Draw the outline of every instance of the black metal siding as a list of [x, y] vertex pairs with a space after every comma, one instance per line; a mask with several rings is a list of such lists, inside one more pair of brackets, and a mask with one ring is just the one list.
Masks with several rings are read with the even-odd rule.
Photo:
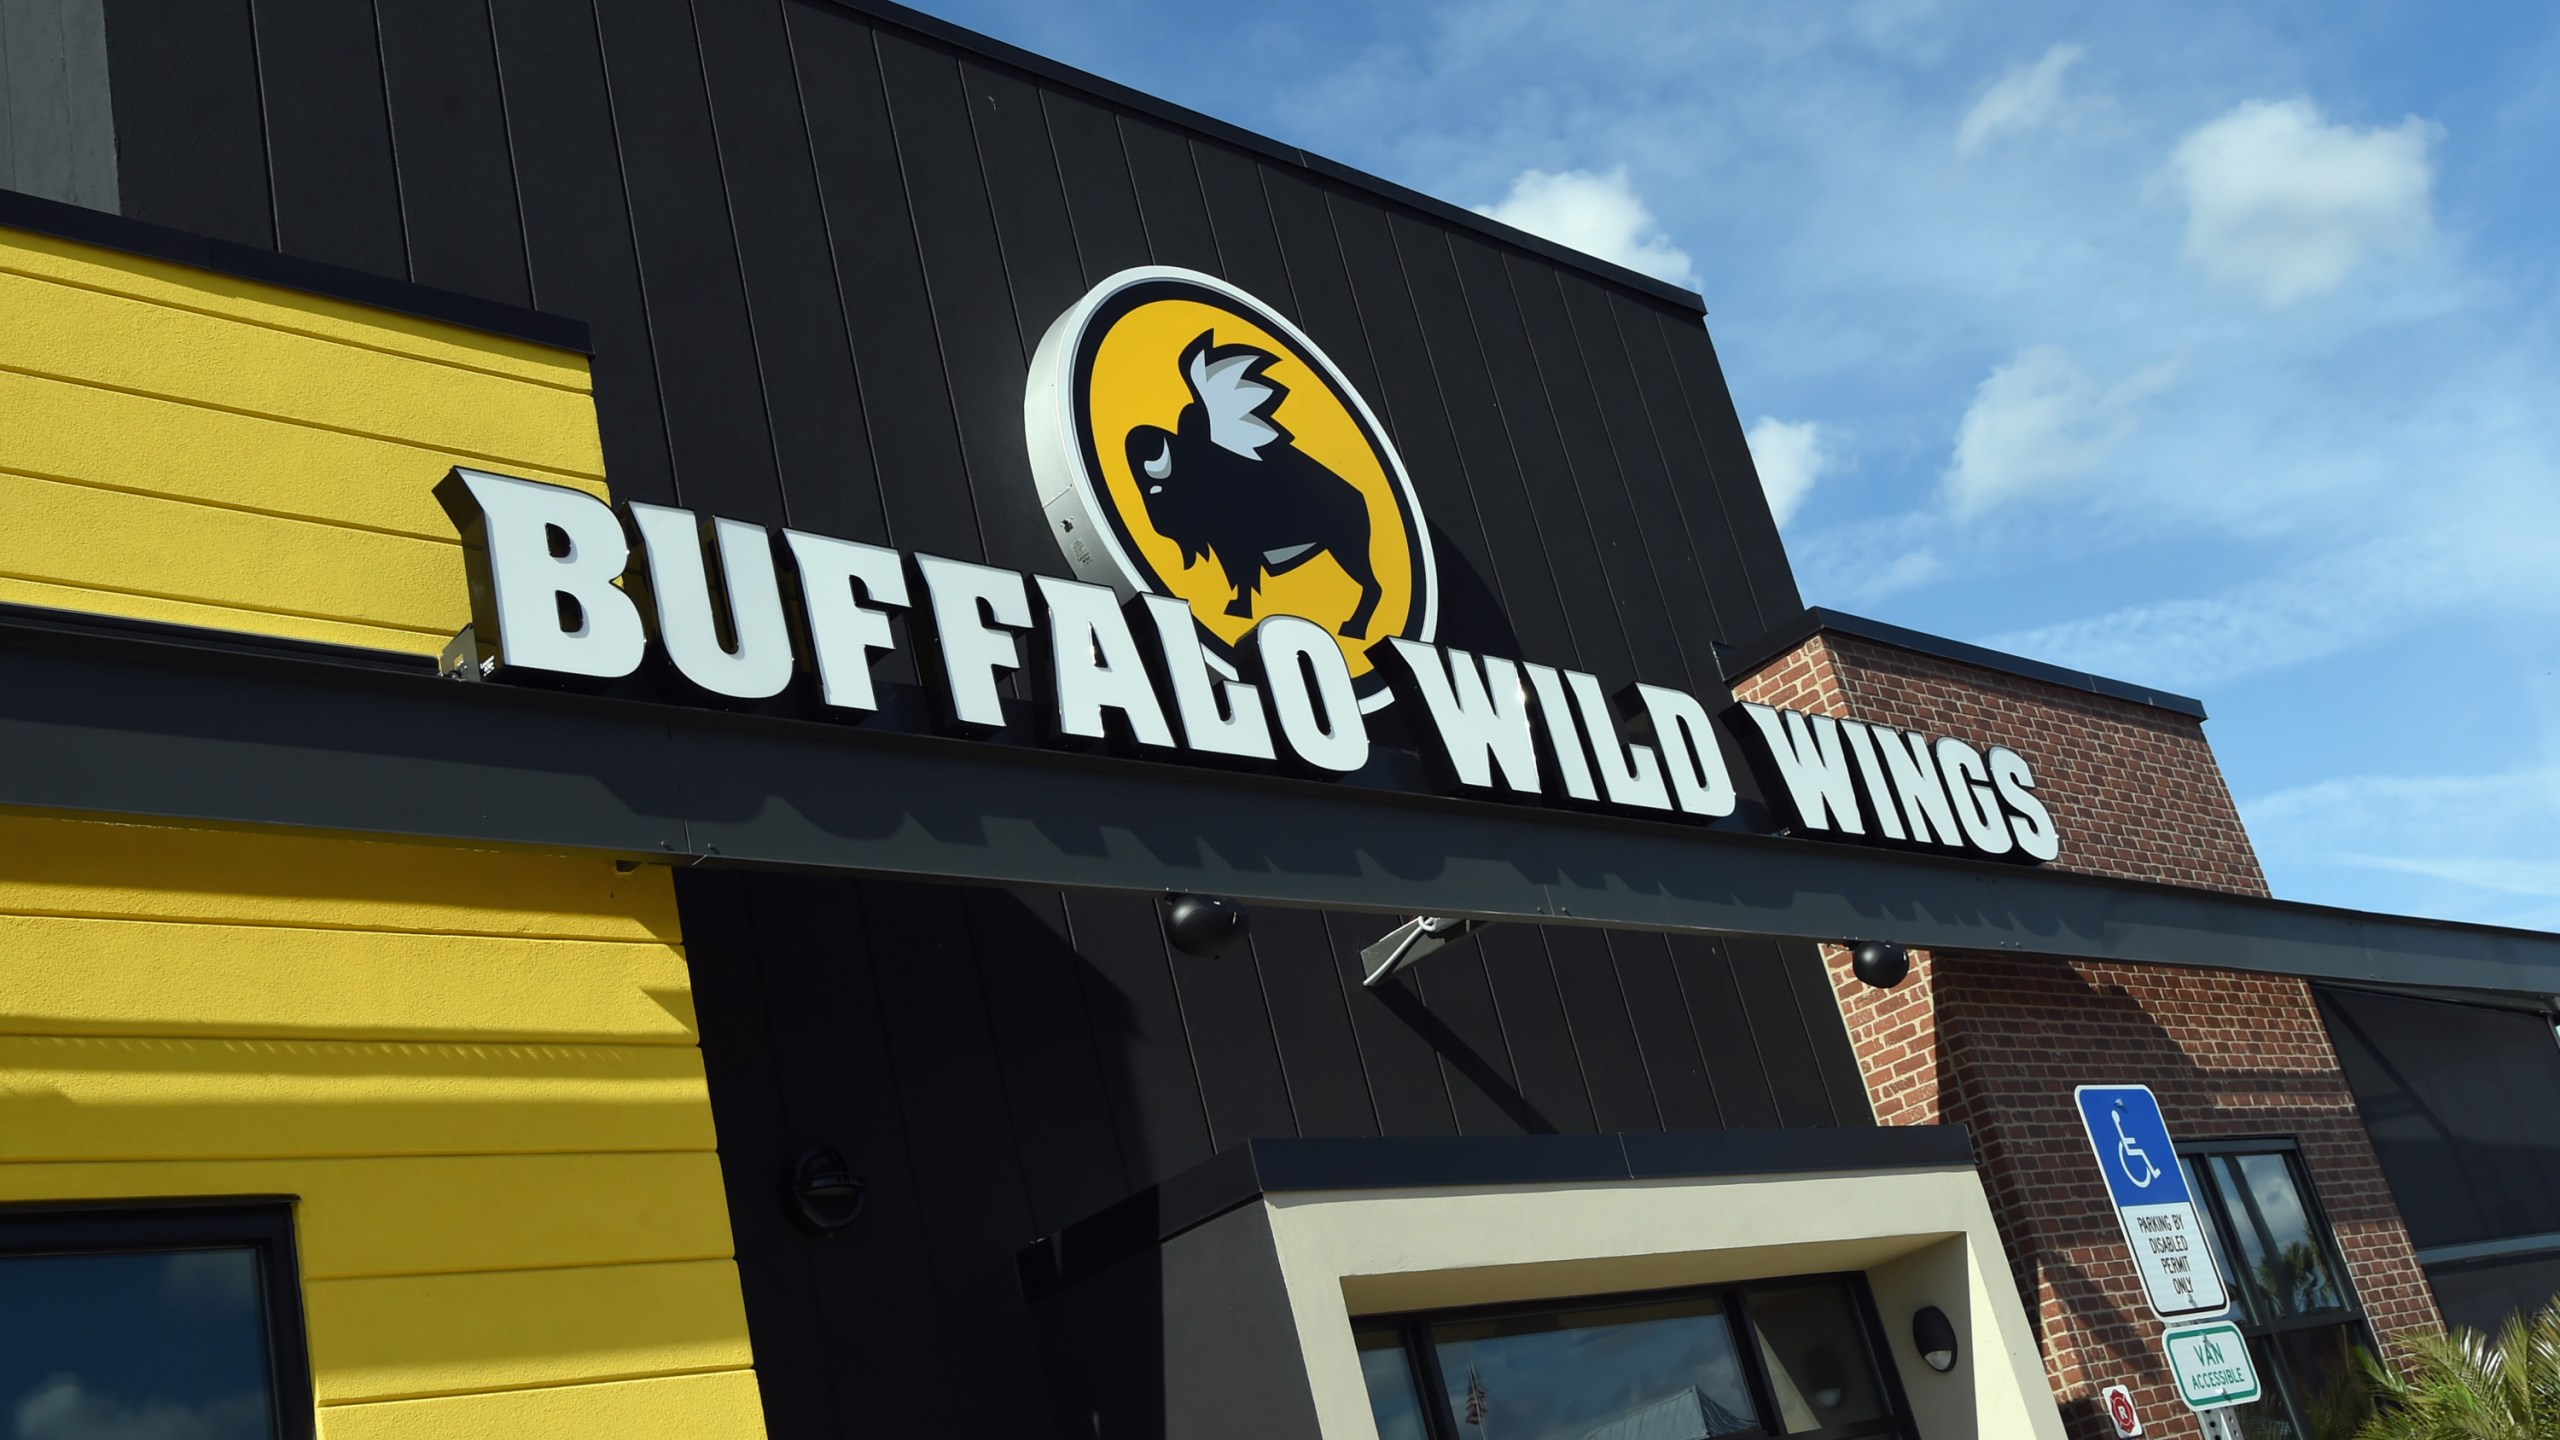
[[[1156, 902], [1143, 896], [1017, 891], [700, 870], [679, 879], [737, 1246], [775, 1435], [819, 1435], [933, 1394], [940, 1434], [1028, 1434], [1042, 1400], [1041, 1359], [1012, 1267], [1020, 1248], [1251, 1138], [1622, 1131], [1871, 1124], [1862, 1091], [1825, 1085], [1825, 1071], [1856, 1076], [1836, 1010], [1798, 1014], [1796, 976], [1821, 984], [1813, 947], [1561, 929], [1499, 927], [1414, 969], [1380, 995], [1360, 987], [1357, 951], [1390, 923], [1376, 916], [1259, 911], [1250, 948], [1217, 960], [1184, 956], [1165, 945]], [[785, 1208], [780, 1184], [803, 1149], [839, 1148], [871, 1182], [871, 1205], [853, 1228], [826, 1240], [807, 1234]]]

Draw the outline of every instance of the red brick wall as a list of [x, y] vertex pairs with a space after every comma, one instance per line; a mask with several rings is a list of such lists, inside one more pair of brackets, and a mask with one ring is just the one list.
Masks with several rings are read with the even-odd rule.
[[[2000, 1228], [2070, 1431], [2086, 1440], [2112, 1440], [2096, 1396], [2108, 1384], [2129, 1385], [2151, 1435], [2196, 1435], [2160, 1358], [2157, 1332], [2080, 1126], [2071, 1091], [2081, 1083], [2148, 1083], [2160, 1097], [2173, 1132], [2184, 1137], [2295, 1136], [2374, 1329], [2381, 1334], [2438, 1324], [2436, 1311], [2307, 987], [2302, 981], [2213, 970], [2101, 964], [2025, 957], [1915, 954], [1912, 976], [1890, 992], [1864, 986], [1836, 946], [1825, 957], [1880, 1123], [1970, 1125]], [[2012, 746], [2030, 760], [2063, 838], [2059, 869], [2263, 895], [2264, 878], [2199, 724], [2187, 716], [1839, 636], [1819, 635], [1735, 687], [1738, 697]]]

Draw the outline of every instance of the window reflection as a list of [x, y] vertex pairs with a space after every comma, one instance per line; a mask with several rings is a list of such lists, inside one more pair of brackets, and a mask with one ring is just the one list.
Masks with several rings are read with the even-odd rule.
[[1427, 1434], [1420, 1395], [1400, 1333], [1394, 1330], [1360, 1331], [1355, 1336], [1363, 1376], [1381, 1440], [1426, 1440]]
[[1718, 1297], [1701, 1298], [1436, 1324], [1429, 1328], [1458, 1435], [1513, 1440], [1648, 1440], [1659, 1435], [1718, 1436], [1759, 1428], [1731, 1324]]
[[2240, 1274], [2269, 1320], [2344, 1307], [2345, 1299], [2284, 1156], [2275, 1153], [2210, 1156], [2210, 1167], [2243, 1262]]
[[179, 1440], [272, 1440], [277, 1433], [271, 1406], [260, 1262], [255, 1249], [239, 1248], [161, 1252], [0, 1255], [0, 1432], [15, 1440], [126, 1440], [130, 1437], [175, 1437]]
[[1748, 1291], [1744, 1297], [1785, 1433], [1794, 1434], [1883, 1417], [1887, 1410], [1868, 1359], [1861, 1320], [1847, 1287], [1836, 1283]]

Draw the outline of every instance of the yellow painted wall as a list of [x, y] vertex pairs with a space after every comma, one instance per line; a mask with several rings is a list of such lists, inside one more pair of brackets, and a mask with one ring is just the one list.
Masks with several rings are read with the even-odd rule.
[[[761, 1436], [762, 1423], [669, 872], [592, 859], [0, 812], [0, 1201], [293, 1193], [321, 1432], [331, 1440]], [[429, 654], [469, 617], [459, 546], [429, 487], [457, 462], [605, 491], [584, 357], [43, 237], [0, 230], [0, 600]]]
[[429, 489], [453, 463], [464, 463], [606, 493], [585, 356], [45, 237], [0, 229], [0, 517], [0, 600], [430, 654], [469, 619], [459, 544]]

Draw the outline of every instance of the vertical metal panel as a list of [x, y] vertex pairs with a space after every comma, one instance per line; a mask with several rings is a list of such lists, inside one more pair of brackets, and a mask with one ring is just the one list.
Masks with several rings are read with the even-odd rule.
[[1635, 384], [1657, 442], [1661, 445], [1671, 484], [1695, 546], [1702, 580], [1712, 599], [1719, 627], [1714, 636], [1735, 644], [1765, 628], [1764, 615], [1743, 561], [1740, 541], [1727, 515], [1726, 508], [1656, 310], [1624, 295], [1611, 295], [1608, 302], [1632, 366]]
[[1379, 1134], [1377, 1114], [1347, 1006], [1367, 997], [1345, 995], [1321, 914], [1307, 911], [1273, 909], [1254, 915], [1253, 947], [1294, 1112], [1297, 1133], [1306, 1136], [1366, 1136]]
[[986, 552], [969, 488], [951, 481], [965, 471], [895, 137], [891, 131], [871, 30], [837, 8], [794, 4], [785, 10], [842, 310], [866, 407], [890, 538], [896, 545], [954, 558], [981, 560]]
[[[1525, 657], [1584, 668], [1586, 651], [1569, 623], [1551, 562], [1517, 463], [1487, 367], [1484, 345], [1467, 306], [1444, 231], [1403, 217], [1392, 217], [1381, 227], [1376, 212], [1338, 196], [1336, 210], [1357, 286], [1367, 271], [1385, 275], [1384, 257], [1371, 255], [1385, 229], [1420, 330], [1422, 376], [1435, 378], [1459, 462], [1454, 474], [1464, 481], [1482, 523], [1511, 632]], [[1375, 304], [1364, 286], [1363, 305]], [[1391, 317], [1395, 302], [1384, 302]]]
[[593, 13], [583, 0], [493, 0], [492, 21], [511, 150], [519, 184], [530, 283], [536, 307], [586, 320], [594, 337], [593, 385], [608, 474], [616, 495], [666, 505], [676, 498], [654, 352]]
[[1535, 930], [1493, 926], [1473, 941], [1481, 951], [1523, 1098], [1550, 1130], [1567, 1133], [1591, 1132], [1598, 1126], [1547, 948]]
[[1789, 1127], [1826, 1125], [1836, 1123], [1803, 1015], [1785, 971], [1792, 960], [1785, 947], [1775, 940], [1739, 937], [1724, 941], [1753, 1038], [1758, 1041], [1781, 1124]]
[[257, 62], [270, 125], [268, 141], [279, 250], [388, 276], [410, 274], [376, 25], [372, 8], [328, 0], [253, 0]]
[[853, 367], [780, 0], [693, 5], [726, 207], [733, 225], [755, 359], [786, 514], [797, 527], [879, 543], [888, 536], [863, 401]]
[[1435, 958], [1429, 969], [1411, 972], [1423, 1005], [1406, 1019], [1419, 1027], [1437, 1049], [1459, 1134], [1521, 1134], [1540, 1129], [1521, 1096], [1501, 1018], [1495, 1006], [1483, 948], [1471, 945], [1450, 950]]
[[966, 897], [967, 919], [996, 1059], [1035, 1221], [1042, 1234], [1078, 1220], [1123, 1197], [1126, 1171], [1096, 1053], [1081, 980], [1084, 963], [1075, 951], [1061, 897], [1053, 892], [989, 891]]
[[1051, 321], [1076, 300], [1086, 287], [1039, 92], [1028, 82], [1005, 69], [963, 60], [961, 76], [995, 224], [1023, 353], [1027, 357], [1036, 347]]
[[[1584, 668], [1598, 675], [1605, 689], [1613, 692], [1638, 677], [1628, 631], [1660, 614], [1658, 606], [1643, 612], [1615, 591], [1621, 580], [1599, 548], [1539, 370], [1539, 361], [1499, 251], [1472, 236], [1447, 235], [1446, 242], [1458, 269], [1466, 307], [1491, 384], [1500, 424], [1518, 473]], [[1668, 682], [1670, 675], [1645, 677]]]
[[1043, 93], [1043, 104], [1086, 283], [1094, 285], [1118, 271], [1150, 263], [1150, 252], [1115, 114], [1100, 102], [1053, 89]]
[[1697, 544], [1647, 408], [1645, 396], [1606, 291], [1585, 277], [1563, 272], [1556, 277], [1601, 415], [1601, 426], [1625, 480], [1641, 536], [1660, 587], [1672, 639], [1682, 649], [1695, 690], [1712, 701], [1722, 686], [1721, 670], [1712, 651], [1713, 641], [1748, 627], [1728, 627], [1717, 611]]
[[1724, 1129], [1724, 1119], [1707, 1072], [1701, 1047], [1664, 935], [1617, 931], [1607, 937], [1644, 1059], [1647, 1076], [1667, 1131]]
[[1279, 238], [1257, 163], [1245, 154], [1210, 142], [1196, 141], [1190, 146], [1212, 230], [1228, 280], [1259, 296], [1285, 314], [1305, 325], [1282, 257]]
[[1597, 931], [1556, 928], [1542, 930], [1585, 1072], [1600, 1131], [1609, 1132], [1661, 1130], [1663, 1124], [1624, 994], [1611, 958], [1606, 937]]
[[785, 518], [761, 391], [736, 244], [728, 218], [699, 53], [686, 0], [618, 0], [597, 7], [597, 21], [659, 377], [677, 495], [683, 504], [722, 515], [772, 524]]
[[1764, 629], [1772, 629], [1801, 613], [1802, 604], [1720, 365], [1704, 326], [1694, 318], [1656, 312], [1656, 319], [1682, 383], [1691, 416], [1706, 451], [1727, 522], [1736, 539]]
[[[1036, 503], [1022, 441], [1021, 398], [1028, 370], [956, 60], [950, 54], [893, 31], [877, 34], [881, 71], [910, 202], [966, 468], [990, 562], [1028, 572], [1065, 574], [1066, 566]], [[947, 497], [952, 481], [946, 473], [935, 482]]]
[[[1376, 1108], [1380, 1133], [1387, 1135], [1455, 1134], [1456, 1128], [1449, 1095], [1432, 1047], [1379, 994], [1363, 992], [1360, 950], [1387, 929], [1376, 916], [1326, 914], [1324, 919]], [[1384, 982], [1409, 996], [1401, 978]]]
[[1153, 899], [1131, 895], [1073, 894], [1065, 902], [1079, 952], [1091, 963], [1086, 975], [1086, 1007], [1114, 1111], [1132, 1192], [1198, 1164], [1212, 1153], [1207, 1118], [1181, 1004], [1177, 996]]
[[[490, 15], [484, 0], [376, 0], [381, 47], [411, 278], [419, 283], [519, 306], [531, 304], [511, 154], [500, 99]], [[271, 107], [270, 126], [280, 130], [287, 120]]]
[[[1011, 1253], [1035, 1230], [1020, 1156], [1013, 1144], [966, 913], [976, 896], [955, 888], [868, 881], [862, 885], [862, 922], [914, 1170], [912, 1180], [942, 1307], [943, 1343], [967, 1347], [973, 1372], [1004, 1378], [988, 1383], [934, 1385], [944, 1413], [936, 1427], [990, 1435], [1029, 1432], [1044, 1409], [1036, 1384], [1039, 1354], [1021, 1298]], [[948, 1375], [960, 1369], [956, 1356], [946, 1353], [938, 1366]], [[822, 1034], [810, 1034], [799, 1043], [826, 1043]]]
[[255, 48], [247, 0], [114, 0], [107, 14], [107, 42], [121, 212], [135, 218], [261, 248], [274, 248], [275, 238]]
[[1674, 963], [1715, 1091], [1724, 1125], [1738, 1129], [1769, 1129], [1781, 1124], [1775, 1096], [1761, 1054], [1762, 1040], [1745, 1011], [1724, 942], [1697, 936], [1671, 936], [1669, 941]]
[[1123, 114], [1119, 122], [1128, 163], [1154, 261], [1223, 276], [1225, 269], [1206, 210], [1187, 136], [1156, 121]]

